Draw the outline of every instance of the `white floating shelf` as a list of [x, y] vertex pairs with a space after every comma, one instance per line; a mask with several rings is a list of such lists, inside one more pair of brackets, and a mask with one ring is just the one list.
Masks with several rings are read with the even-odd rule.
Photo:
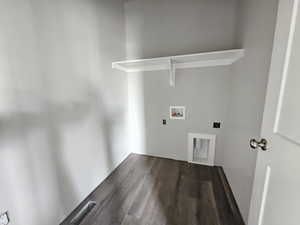
[[170, 84], [173, 88], [175, 85], [175, 73], [176, 69], [191, 68], [208, 67], [230, 65], [236, 61], [244, 56], [244, 49], [234, 49], [232, 50], [218, 51], [201, 53], [184, 55], [172, 56], [155, 58], [145, 59], [130, 60], [115, 62], [112, 63], [112, 68], [118, 69], [122, 71], [129, 72], [157, 71], [158, 70], [169, 70], [170, 80]]

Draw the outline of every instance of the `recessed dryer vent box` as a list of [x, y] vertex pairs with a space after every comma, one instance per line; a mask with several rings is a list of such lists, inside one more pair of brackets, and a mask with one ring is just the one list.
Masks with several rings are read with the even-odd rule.
[[193, 163], [201, 164], [205, 165], [214, 166], [215, 153], [215, 149], [216, 135], [206, 134], [193, 133], [189, 133], [188, 136], [188, 162]]

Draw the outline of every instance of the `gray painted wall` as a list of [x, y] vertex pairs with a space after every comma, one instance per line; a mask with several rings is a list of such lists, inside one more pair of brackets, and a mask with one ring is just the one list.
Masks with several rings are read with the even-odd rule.
[[[224, 141], [224, 128], [218, 129], [213, 129], [212, 126], [213, 121], [223, 121], [222, 126], [227, 126], [229, 95], [229, 86], [232, 74], [231, 67], [218, 67], [216, 68], [178, 70], [176, 77], [176, 88], [170, 87], [167, 72], [145, 73], [144, 78], [145, 119], [146, 123], [146, 153], [154, 155], [182, 160], [187, 160], [187, 136], [188, 132], [197, 133], [217, 134], [217, 142], [216, 163], [222, 166], [223, 156], [222, 146]], [[169, 120], [169, 105], [184, 105], [186, 108], [186, 120]], [[162, 124], [162, 118], [167, 119], [167, 125]]]
[[235, 47], [236, 6], [237, 0], [188, 0], [184, 1], [178, 0], [125, 0], [126, 25], [127, 41], [127, 54], [130, 59], [142, 57], [153, 57], [174, 55], [188, 53], [194, 53], [217, 50], [228, 49]]
[[126, 144], [127, 77], [111, 68], [111, 62], [125, 58], [125, 29], [123, 5], [122, 0], [73, 0], [0, 0], [0, 130], [0, 212], [9, 210], [12, 225], [56, 225], [105, 178], [128, 153]]
[[[192, 69], [178, 70], [176, 78], [176, 89], [170, 88], [167, 71], [149, 72], [142, 74], [129, 74], [129, 110], [131, 130], [131, 151], [173, 158], [183, 160], [187, 160], [187, 132], [204, 132], [217, 134], [217, 144], [216, 161], [218, 165], [222, 162], [223, 152], [222, 147], [224, 139], [224, 129], [227, 125], [227, 119], [229, 91], [229, 86], [232, 74], [230, 67], [220, 67], [213, 69]], [[128, 59], [148, 57], [153, 57], [193, 53], [216, 50], [230, 49], [235, 47], [236, 9], [236, 0], [225, 1], [219, 0], [190, 0], [186, 1], [176, 0], [130, 0], [125, 3], [127, 54]], [[168, 119], [169, 105], [185, 105], [187, 112], [187, 120], [183, 121], [169, 120], [166, 126], [162, 125], [162, 118]], [[212, 129], [212, 121], [221, 121], [223, 128], [219, 130]]]
[[260, 138], [260, 133], [265, 97], [272, 47], [277, 10], [277, 0], [244, 0], [240, 1], [238, 13], [239, 23], [237, 27], [237, 43], [239, 47], [245, 48], [246, 52], [246, 56], [240, 61], [234, 65], [234, 74], [232, 78], [230, 105], [231, 111], [229, 115], [229, 122], [224, 152], [224, 160], [223, 165], [245, 221], [247, 220], [250, 203], [256, 160], [256, 152], [249, 148], [249, 138]]

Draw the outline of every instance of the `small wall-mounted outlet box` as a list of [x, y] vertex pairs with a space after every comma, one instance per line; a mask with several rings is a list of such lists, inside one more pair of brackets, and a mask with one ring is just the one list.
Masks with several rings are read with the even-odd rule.
[[221, 128], [221, 122], [214, 122], [213, 124], [213, 128]]
[[8, 225], [9, 223], [9, 219], [8, 212], [6, 212], [0, 215], [0, 225]]
[[185, 120], [185, 112], [186, 114], [185, 106], [170, 106], [169, 113], [170, 119], [183, 120]]

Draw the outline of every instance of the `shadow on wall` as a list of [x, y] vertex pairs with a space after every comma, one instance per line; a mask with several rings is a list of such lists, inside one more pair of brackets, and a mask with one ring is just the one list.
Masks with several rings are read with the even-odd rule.
[[[112, 110], [108, 103], [106, 92], [113, 91], [120, 95], [125, 93], [112, 88], [121, 89], [122, 80], [111, 72], [111, 62], [123, 57], [120, 52], [123, 46], [121, 31], [123, 24], [123, 1], [115, 0], [81, 0], [69, 1], [55, 0], [51, 1], [41, 0], [2, 0], [0, 4], [0, 32], [6, 34], [0, 38], [0, 64], [7, 64], [9, 68], [6, 72], [0, 66], [0, 89], [10, 75], [16, 79], [8, 84], [14, 97], [11, 104], [16, 106], [14, 110], [0, 114], [0, 170], [1, 176], [0, 211], [9, 210], [15, 225], [50, 225], [57, 224], [92, 190], [102, 181], [126, 153], [121, 147], [115, 147], [118, 138], [126, 133], [118, 126], [123, 126], [124, 106], [114, 106]], [[129, 119], [131, 138], [129, 151], [145, 152], [145, 128], [143, 86], [143, 80], [138, 80], [128, 86], [129, 94]], [[110, 201], [103, 201], [104, 209], [112, 210], [111, 217], [105, 219], [121, 223], [116, 215], [124, 215], [130, 211], [127, 194], [134, 195], [139, 187], [138, 183], [131, 183], [122, 188], [116, 184], [111, 198], [117, 199], [112, 207]], [[154, 188], [152, 204], [161, 204], [164, 189]], [[158, 216], [165, 217], [166, 224], [172, 222], [172, 213], [167, 208], [163, 208]], [[155, 183], [156, 176], [149, 170], [149, 175], [144, 185], [151, 185]], [[134, 168], [125, 174], [129, 176], [136, 176], [136, 179], [144, 179]], [[142, 161], [140, 167], [149, 168], [149, 162]], [[16, 90], [20, 87], [30, 90], [20, 93]], [[114, 105], [115, 98], [109, 98], [110, 103]], [[23, 100], [27, 94], [29, 99]], [[193, 35], [197, 40], [200, 36]], [[180, 42], [175, 41], [175, 47]], [[101, 214], [101, 208], [96, 213]]]
[[120, 96], [125, 95], [126, 80], [111, 69], [111, 62], [124, 56], [123, 35], [120, 31], [123, 27], [122, 1], [118, 0], [85, 1], [77, 0], [73, 1], [63, 0], [2, 0], [0, 4], [0, 167], [0, 212], [8, 210], [14, 225], [26, 224], [31, 225], [50, 225], [57, 224], [69, 214], [79, 202], [83, 200], [111, 171], [128, 153], [124, 149], [125, 118], [126, 102]]
[[[115, 116], [108, 113], [101, 96], [91, 85], [86, 85], [86, 97], [84, 102], [69, 102], [58, 104], [47, 101], [43, 102], [39, 112], [20, 111], [7, 114], [2, 113], [0, 117], [0, 130], [1, 140], [0, 149], [1, 173], [3, 178], [1, 182], [1, 195], [5, 193], [1, 198], [1, 209], [9, 208], [12, 216], [17, 216], [24, 208], [28, 208], [28, 217], [18, 218], [12, 218], [20, 225], [22, 221], [26, 221], [30, 224], [50, 224], [65, 216], [89, 193], [101, 180], [103, 176], [113, 169], [115, 162], [112, 146], [115, 124], [120, 122], [118, 117], [122, 116], [122, 112], [117, 112]], [[72, 134], [72, 129], [78, 129], [78, 135], [75, 131], [75, 137], [81, 134], [83, 139], [86, 131], [95, 132], [94, 136], [99, 138], [95, 143], [99, 150], [92, 149], [77, 148], [69, 149], [68, 142], [74, 142], [80, 146], [87, 144], [87, 148], [90, 140], [75, 140]], [[71, 134], [71, 141], [66, 135]], [[94, 165], [99, 163], [105, 163], [105, 165]], [[77, 183], [79, 179], [83, 183]], [[89, 120], [93, 123], [91, 127]]]

